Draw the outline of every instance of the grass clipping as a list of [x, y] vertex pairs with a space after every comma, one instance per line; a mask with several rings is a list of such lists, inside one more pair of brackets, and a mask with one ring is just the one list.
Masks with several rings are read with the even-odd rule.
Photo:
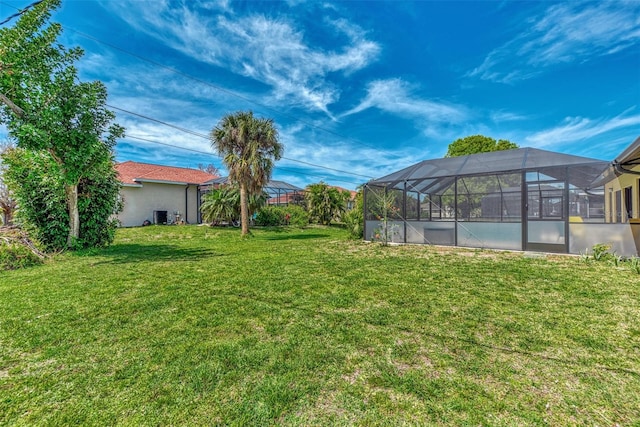
[[0, 228], [0, 270], [13, 270], [28, 267], [35, 265], [42, 264], [47, 256], [44, 252], [39, 249], [37, 244], [31, 239], [25, 231], [15, 226], [4, 226]]

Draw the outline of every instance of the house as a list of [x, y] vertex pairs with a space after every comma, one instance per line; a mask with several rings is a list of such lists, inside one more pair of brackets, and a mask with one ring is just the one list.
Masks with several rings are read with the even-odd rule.
[[[271, 180], [263, 187], [263, 191], [268, 195], [267, 204], [270, 205], [286, 205], [298, 202], [302, 199], [303, 189], [283, 181]], [[200, 185], [200, 194], [202, 196], [213, 189], [228, 184], [228, 177], [217, 177], [206, 182]]]
[[640, 222], [640, 136], [624, 151], [614, 160], [607, 174], [607, 181], [605, 185], [605, 209], [607, 212], [606, 222], [615, 223], [624, 223], [629, 222], [633, 223]]
[[355, 204], [355, 200], [357, 195], [357, 191], [349, 190], [342, 187], [336, 186], [331, 186], [341, 192], [345, 192], [349, 193], [349, 197], [347, 200], [346, 206], [346, 210], [350, 210], [354, 208]]
[[[273, 196], [268, 199], [267, 205], [286, 206], [292, 204], [303, 205], [307, 205], [304, 198], [306, 190], [295, 187], [295, 189], [282, 189], [277, 192], [272, 192]], [[357, 193], [356, 191], [349, 190], [342, 187], [328, 185], [328, 187], [336, 189], [340, 192], [344, 193], [345, 192], [350, 194], [346, 202], [345, 209], [350, 211], [355, 205], [355, 200]]]
[[369, 181], [364, 188], [365, 239], [369, 240], [380, 235], [389, 236], [393, 242], [433, 244], [485, 248], [581, 254], [600, 243], [610, 244], [617, 255], [640, 256], [640, 137], [611, 162], [531, 148], [526, 148], [423, 161], [383, 177]]
[[121, 195], [124, 206], [122, 211], [117, 216], [122, 226], [126, 227], [143, 225], [146, 221], [153, 224], [188, 223], [201, 223], [199, 210], [200, 202], [199, 185], [216, 178], [216, 176], [206, 172], [194, 169], [125, 161], [116, 165], [119, 180], [122, 184]]

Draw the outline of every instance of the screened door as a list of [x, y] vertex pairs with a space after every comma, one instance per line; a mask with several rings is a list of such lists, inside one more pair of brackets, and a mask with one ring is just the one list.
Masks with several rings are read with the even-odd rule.
[[526, 186], [527, 196], [526, 209], [525, 246], [526, 250], [553, 252], [567, 252], [566, 225], [567, 213], [565, 203], [565, 183], [552, 176], [548, 176], [538, 172], [528, 173]]

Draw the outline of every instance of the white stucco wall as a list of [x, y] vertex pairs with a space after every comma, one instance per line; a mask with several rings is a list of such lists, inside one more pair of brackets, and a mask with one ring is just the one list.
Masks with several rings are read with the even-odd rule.
[[185, 193], [186, 185], [142, 182], [142, 187], [134, 187], [126, 186], [121, 189], [121, 194], [124, 204], [123, 211], [117, 215], [122, 227], [141, 226], [146, 219], [153, 223], [153, 211], [167, 211], [169, 220], [174, 220], [174, 212], [179, 212], [185, 219], [185, 212], [187, 222], [193, 224], [197, 223], [197, 185], [190, 185]]

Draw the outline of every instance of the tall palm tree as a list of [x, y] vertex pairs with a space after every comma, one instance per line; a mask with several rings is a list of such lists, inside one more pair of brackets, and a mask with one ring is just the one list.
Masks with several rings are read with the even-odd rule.
[[242, 235], [247, 235], [249, 232], [248, 195], [258, 195], [269, 181], [275, 161], [280, 159], [284, 148], [282, 144], [278, 142], [278, 133], [271, 119], [256, 118], [251, 111], [247, 112], [240, 111], [223, 117], [216, 127], [211, 131], [210, 136], [212, 147], [223, 157], [223, 161], [229, 172], [229, 181], [240, 189]]

